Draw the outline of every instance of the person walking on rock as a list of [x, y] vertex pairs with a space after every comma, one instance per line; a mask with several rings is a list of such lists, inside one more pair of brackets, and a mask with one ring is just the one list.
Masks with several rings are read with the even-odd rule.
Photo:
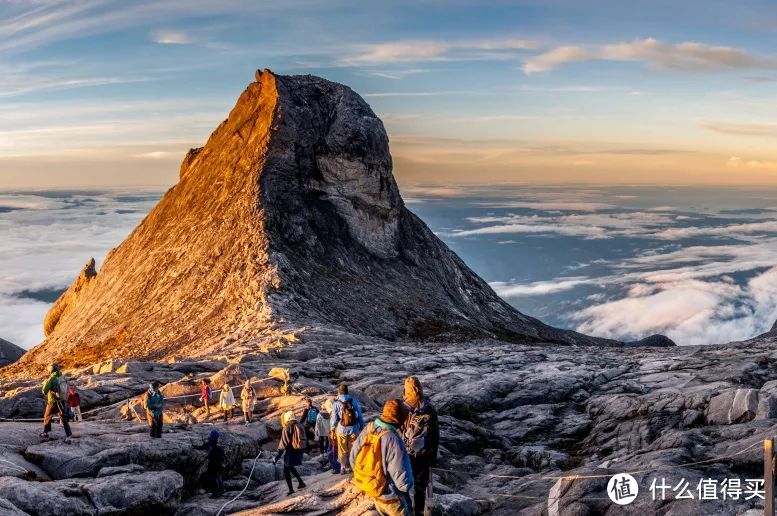
[[256, 401], [256, 390], [252, 387], [250, 379], [246, 379], [241, 394], [242, 409], [244, 417], [244, 422], [246, 426], [250, 426], [252, 419], [252, 414], [254, 410]]
[[348, 474], [351, 470], [349, 459], [353, 443], [359, 433], [365, 426], [364, 420], [361, 409], [357, 400], [353, 399], [348, 392], [348, 386], [344, 384], [338, 387], [338, 396], [333, 406], [333, 411], [331, 421], [331, 426], [335, 435], [338, 452], [338, 458], [341, 465], [341, 474]]
[[318, 443], [320, 455], [327, 455], [329, 448], [330, 416], [332, 403], [331, 400], [326, 400], [322, 405], [321, 411], [318, 413], [314, 428], [314, 438]]
[[80, 406], [80, 397], [75, 388], [71, 386], [68, 391], [68, 395], [66, 401], [68, 408], [73, 412], [74, 416], [74, 421], [78, 422], [82, 422], [82, 416]]
[[353, 483], [369, 497], [373, 499], [376, 511], [383, 516], [413, 516], [409, 494], [414, 486], [414, 479], [410, 459], [399, 431], [404, 424], [408, 414], [408, 410], [401, 400], [393, 399], [385, 403], [380, 417], [368, 424], [355, 440], [350, 456], [350, 462], [353, 466]]
[[44, 425], [43, 431], [40, 435], [41, 439], [49, 439], [49, 433], [51, 430], [51, 421], [56, 410], [59, 416], [66, 435], [66, 441], [69, 441], [72, 434], [67, 415], [67, 410], [65, 404], [65, 400], [62, 394], [60, 380], [62, 376], [60, 366], [56, 364], [52, 364], [49, 368], [49, 375], [42, 385], [42, 392], [46, 399], [46, 404], [43, 421]]
[[438, 418], [437, 412], [428, 399], [424, 397], [423, 390], [420, 382], [416, 377], [412, 376], [406, 379], [404, 385], [403, 400], [408, 410], [409, 414], [403, 429], [403, 437], [411, 462], [415, 483], [413, 510], [416, 516], [422, 516], [424, 512], [429, 489], [431, 478], [431, 469], [436, 466], [440, 438]]
[[150, 385], [146, 396], [145, 407], [148, 415], [150, 426], [150, 436], [153, 438], [161, 438], [162, 434], [163, 420], [163, 411], [165, 403], [165, 399], [160, 390], [160, 383], [156, 381]]
[[295, 467], [301, 465], [305, 449], [307, 448], [307, 441], [304, 427], [297, 421], [292, 411], [287, 411], [282, 415], [281, 422], [283, 427], [281, 436], [276, 455], [273, 460], [274, 465], [283, 454], [284, 459], [283, 466], [283, 473], [288, 489], [287, 495], [291, 496], [294, 492], [292, 484], [292, 475], [298, 480], [298, 490], [307, 487]]
[[208, 418], [210, 414], [210, 403], [212, 395], [212, 390], [210, 385], [211, 381], [208, 379], [202, 379], [201, 384], [202, 385], [201, 392], [200, 400], [201, 400], [205, 409], [206, 414], [206, 418]]
[[194, 447], [196, 450], [208, 450], [208, 465], [205, 473], [203, 476], [203, 481], [207, 489], [211, 491], [211, 497], [215, 498], [223, 494], [225, 491], [223, 480], [223, 473], [225, 465], [225, 453], [219, 442], [220, 433], [215, 429], [211, 431], [207, 441], [202, 445]]
[[229, 385], [225, 383], [222, 388], [220, 395], [219, 405], [223, 413], [223, 417], [225, 422], [232, 418], [234, 414], [235, 400], [234, 395]]

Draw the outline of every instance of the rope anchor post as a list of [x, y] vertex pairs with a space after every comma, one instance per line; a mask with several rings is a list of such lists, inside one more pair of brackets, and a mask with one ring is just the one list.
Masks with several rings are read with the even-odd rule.
[[774, 439], [764, 439], [764, 512], [764, 516], [775, 516], [774, 507]]

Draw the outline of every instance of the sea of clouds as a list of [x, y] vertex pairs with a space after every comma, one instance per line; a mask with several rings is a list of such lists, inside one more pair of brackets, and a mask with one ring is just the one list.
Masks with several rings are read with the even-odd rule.
[[42, 321], [52, 299], [69, 286], [89, 259], [93, 257], [100, 263], [109, 250], [119, 244], [140, 221], [161, 196], [161, 192], [135, 190], [117, 191], [62, 191], [14, 192], [0, 193], [0, 241], [2, 245], [0, 256], [0, 337], [29, 349], [43, 339]]
[[[769, 330], [777, 317], [777, 191], [691, 188], [661, 189], [642, 187], [572, 189], [568, 188], [506, 187], [462, 190], [447, 198], [432, 194], [424, 197], [423, 188], [413, 193], [415, 209], [423, 214], [456, 203], [464, 215], [458, 223], [436, 232], [467, 260], [478, 253], [493, 257], [489, 260], [476, 259], [478, 272], [490, 281], [497, 293], [520, 309], [552, 323], [598, 336], [629, 340], [661, 332], [682, 345], [719, 343], [746, 339]], [[526, 248], [533, 250], [533, 256], [527, 256]], [[542, 261], [555, 264], [544, 268]], [[510, 267], [499, 266], [508, 260]]]
[[[406, 186], [402, 189], [408, 205], [505, 299], [519, 309], [553, 324], [600, 336], [628, 340], [662, 332], [682, 345], [719, 343], [745, 339], [769, 330], [777, 317], [777, 190], [624, 187], [590, 188], [506, 186], [494, 187], [439, 187]], [[124, 239], [161, 197], [161, 190], [133, 190], [0, 192], [0, 337], [29, 349], [43, 339], [42, 320], [52, 301], [71, 283], [86, 262], [94, 256], [99, 265], [108, 251]]]

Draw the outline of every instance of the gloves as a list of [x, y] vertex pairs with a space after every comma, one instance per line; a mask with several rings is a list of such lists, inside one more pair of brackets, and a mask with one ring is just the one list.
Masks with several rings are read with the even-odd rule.
[[277, 456], [273, 458], [273, 463], [274, 465], [277, 464], [278, 458]]

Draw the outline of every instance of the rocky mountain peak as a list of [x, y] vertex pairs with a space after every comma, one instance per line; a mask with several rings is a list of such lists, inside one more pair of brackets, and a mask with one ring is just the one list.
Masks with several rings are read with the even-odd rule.
[[243, 91], [234, 108], [201, 148], [190, 150], [184, 158], [177, 183], [121, 245], [108, 253], [98, 274], [91, 260], [45, 318], [46, 340], [23, 358], [16, 370], [41, 370], [54, 359], [66, 366], [85, 365], [109, 358], [157, 359], [177, 355], [197, 356], [234, 347], [274, 342], [290, 333], [304, 337], [305, 328], [322, 326], [391, 340], [426, 341], [465, 340], [486, 337], [511, 341], [612, 345], [617, 343], [552, 328], [515, 310], [501, 299], [413, 214], [405, 207], [393, 176], [389, 141], [382, 123], [362, 97], [346, 86], [312, 76], [281, 76], [265, 70]]

